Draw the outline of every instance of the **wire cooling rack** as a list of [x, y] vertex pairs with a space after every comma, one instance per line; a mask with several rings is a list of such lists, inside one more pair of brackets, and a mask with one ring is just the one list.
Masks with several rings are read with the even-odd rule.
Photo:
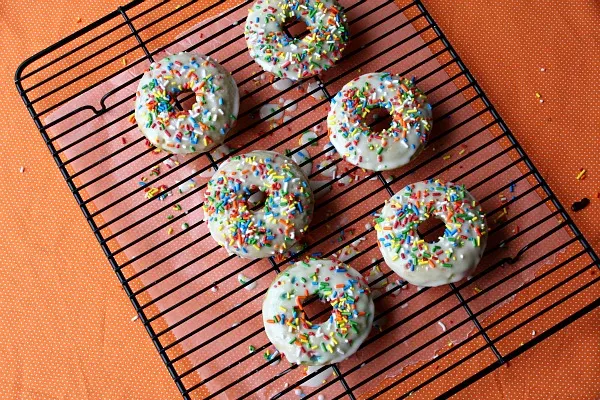
[[[320, 77], [274, 91], [270, 82], [248, 56], [242, 35], [245, 12], [252, 1], [218, 1], [209, 6], [197, 1], [134, 1], [26, 60], [16, 72], [17, 88], [126, 293], [184, 398], [294, 398], [299, 387], [307, 397], [345, 398], [402, 398], [414, 396], [447, 398], [598, 307], [599, 259], [420, 1], [347, 0], [346, 5], [353, 39], [340, 64]], [[276, 258], [249, 262], [228, 256], [212, 242], [199, 216], [205, 175], [216, 168], [223, 154], [205, 154], [175, 160], [146, 146], [135, 125], [126, 121], [132, 110], [135, 87], [143, 69], [165, 51], [176, 48], [207, 52], [231, 70], [242, 90], [240, 122], [228, 141], [234, 154], [263, 147], [295, 155], [310, 153], [301, 163], [310, 169], [311, 179], [321, 178], [315, 190], [319, 195], [311, 236], [299, 255], [339, 256], [368, 276], [377, 295], [376, 328], [356, 356], [332, 367], [334, 374], [319, 385], [305, 385], [328, 368], [308, 372], [280, 360], [263, 333], [259, 304], [269, 283], [289, 260]], [[484, 204], [492, 230], [483, 263], [471, 279], [442, 288], [417, 290], [401, 281], [381, 262], [371, 222], [384, 200], [409, 182], [439, 176], [465, 184]], [[434, 106], [435, 130], [427, 151], [410, 166], [393, 173], [370, 173], [347, 165], [326, 146], [290, 145], [310, 129], [321, 143], [328, 141], [323, 126], [328, 102], [344, 83], [363, 73], [380, 69], [412, 77], [426, 91]], [[264, 106], [283, 96], [292, 98], [265, 113]], [[314, 308], [312, 320], [328, 311]], [[285, 29], [300, 34], [294, 23]], [[186, 226], [166, 234], [175, 224]], [[238, 284], [240, 272], [249, 276]], [[192, 182], [182, 190], [180, 182]], [[436, 231], [432, 225], [423, 235]], [[148, 195], [151, 186], [158, 194]], [[142, 175], [149, 179], [139, 184]]]

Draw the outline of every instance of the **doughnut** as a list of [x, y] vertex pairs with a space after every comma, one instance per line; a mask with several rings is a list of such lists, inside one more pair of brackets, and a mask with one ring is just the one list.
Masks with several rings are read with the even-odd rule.
[[[231, 157], [222, 163], [207, 185], [203, 207], [211, 236], [231, 254], [250, 259], [264, 258], [289, 251], [307, 230], [314, 210], [314, 197], [308, 180], [298, 165], [287, 157], [272, 151], [253, 151], [244, 155]], [[255, 204], [257, 192], [264, 193], [264, 205]]]
[[[229, 72], [214, 60], [203, 55], [190, 53], [180, 53], [175, 55], [168, 56], [157, 62], [152, 63], [141, 79], [136, 93], [135, 116], [139, 128], [151, 144], [170, 153], [184, 154], [205, 152], [221, 144], [237, 117], [239, 106], [239, 95], [237, 85]], [[179, 110], [176, 103], [177, 95], [183, 92], [194, 92], [196, 101], [189, 110]]]
[[[419, 155], [426, 143], [432, 127], [432, 112], [425, 95], [414, 85], [413, 81], [388, 73], [372, 73], [363, 75], [346, 84], [332, 100], [328, 118], [328, 126], [330, 141], [345, 160], [364, 169], [377, 171], [395, 169], [408, 163]], [[381, 132], [373, 132], [364, 120], [367, 114], [376, 108], [384, 108], [391, 114], [392, 122], [389, 128]]]
[[[266, 334], [273, 345], [291, 363], [309, 365], [326, 365], [342, 361], [356, 352], [371, 330], [374, 316], [374, 304], [367, 281], [354, 269], [344, 264], [325, 259], [310, 259], [306, 261], [299, 261], [278, 275], [268, 290], [262, 308], [263, 320]], [[306, 317], [302, 304], [311, 298], [317, 298], [323, 302], [329, 302], [332, 307], [331, 315], [326, 321], [319, 324], [311, 323]]]
[[[487, 235], [485, 217], [480, 206], [464, 186], [438, 180], [429, 180], [407, 186], [392, 197], [384, 206], [381, 214], [375, 221], [379, 248], [387, 265], [403, 279], [412, 284], [424, 287], [432, 287], [456, 282], [471, 274], [479, 262], [486, 247]], [[437, 218], [445, 223], [445, 232], [435, 243], [429, 243], [420, 238], [418, 231], [418, 225], [431, 217]]]
[[[245, 27], [245, 36], [250, 55], [265, 71], [272, 73], [280, 78], [285, 78], [295, 81], [319, 74], [333, 66], [340, 58], [349, 38], [349, 30], [346, 17], [343, 9], [336, 0], [257, 0], [249, 11]], [[290, 37], [284, 30], [285, 23], [295, 19], [302, 21], [306, 24], [309, 32], [302, 39]]]

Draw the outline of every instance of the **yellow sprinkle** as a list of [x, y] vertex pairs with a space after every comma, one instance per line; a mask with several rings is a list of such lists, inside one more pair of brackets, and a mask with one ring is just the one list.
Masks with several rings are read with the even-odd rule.
[[446, 155], [442, 158], [445, 160], [447, 160], [451, 158], [451, 155]]
[[172, 227], [170, 227], [167, 232], [170, 236], [173, 232], [174, 231]]
[[539, 92], [536, 92], [535, 94], [536, 98], [540, 99], [542, 96]]
[[582, 169], [577, 176], [576, 179], [579, 180], [583, 179], [585, 176], [587, 171], [585, 170], [587, 169]]

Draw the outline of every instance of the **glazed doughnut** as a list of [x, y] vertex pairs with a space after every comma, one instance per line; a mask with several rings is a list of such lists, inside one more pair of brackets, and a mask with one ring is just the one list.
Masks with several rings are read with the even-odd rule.
[[[245, 29], [245, 36], [251, 57], [266, 71], [272, 73], [278, 77], [290, 79], [295, 81], [316, 75], [329, 68], [340, 59], [349, 37], [349, 30], [347, 24], [347, 20], [342, 8], [336, 0], [257, 0], [249, 11]], [[310, 32], [301, 39], [291, 38], [283, 30], [284, 25], [293, 19], [302, 20]]]
[[[309, 365], [325, 365], [342, 361], [356, 352], [370, 332], [374, 316], [374, 305], [368, 283], [356, 270], [342, 263], [329, 260], [310, 259], [296, 263], [278, 275], [268, 290], [263, 304], [262, 313], [266, 334], [273, 345], [283, 354], [290, 363]], [[314, 324], [304, 317], [303, 303], [314, 296], [323, 302], [329, 302], [332, 307], [332, 313], [328, 320], [320, 324]]]
[[[479, 262], [486, 247], [487, 235], [485, 217], [479, 204], [464, 187], [439, 180], [430, 180], [409, 185], [392, 197], [385, 205], [380, 216], [375, 221], [379, 247], [388, 266], [402, 278], [415, 285], [431, 287], [456, 282], [471, 274]], [[426, 221], [430, 216], [438, 218], [446, 224], [444, 234], [434, 243], [428, 243], [421, 239], [417, 230], [420, 223]]]
[[[426, 97], [411, 81], [389, 73], [373, 73], [363, 75], [346, 84], [331, 102], [331, 107], [328, 117], [328, 128], [331, 142], [342, 157], [352, 164], [368, 170], [377, 171], [395, 169], [408, 163], [419, 155], [426, 143], [432, 127], [432, 113]], [[374, 108], [385, 108], [391, 115], [393, 119], [390, 127], [382, 132], [373, 132], [365, 122], [365, 117]]]
[[[239, 106], [239, 95], [237, 85], [228, 71], [214, 60], [202, 55], [190, 53], [178, 53], [151, 64], [144, 74], [138, 86], [135, 105], [135, 117], [140, 130], [154, 146], [172, 153], [181, 154], [205, 152], [221, 144], [237, 117]], [[178, 94], [189, 91], [195, 93], [196, 101], [190, 110], [177, 110], [176, 103]]]
[[[272, 151], [254, 151], [244, 155], [231, 157], [222, 164], [208, 183], [203, 207], [210, 232], [213, 238], [230, 253], [249, 259], [263, 258], [288, 251], [301, 237], [307, 230], [313, 213], [314, 199], [308, 180], [300, 168], [289, 158]], [[265, 195], [264, 206], [253, 210], [255, 202], [250, 202], [249, 198], [259, 191]]]

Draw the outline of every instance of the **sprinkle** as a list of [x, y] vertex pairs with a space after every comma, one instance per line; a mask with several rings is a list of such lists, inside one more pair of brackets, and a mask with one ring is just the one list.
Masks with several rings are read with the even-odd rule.
[[439, 321], [437, 322], [438, 324], [441, 328], [443, 332], [446, 332], [447, 329], [445, 325], [442, 321]]
[[586, 169], [581, 169], [578, 174], [576, 178], [577, 180], [581, 180], [585, 179], [586, 173], [587, 172]]
[[181, 227], [184, 231], [185, 230], [189, 228], [189, 224], [187, 223], [183, 223]]
[[20, 174], [21, 173], [24, 173], [25, 171], [25, 167], [23, 166], [22, 165], [19, 169]]
[[251, 345], [249, 345], [249, 353], [251, 353], [255, 352], [256, 349], [255, 346]]

